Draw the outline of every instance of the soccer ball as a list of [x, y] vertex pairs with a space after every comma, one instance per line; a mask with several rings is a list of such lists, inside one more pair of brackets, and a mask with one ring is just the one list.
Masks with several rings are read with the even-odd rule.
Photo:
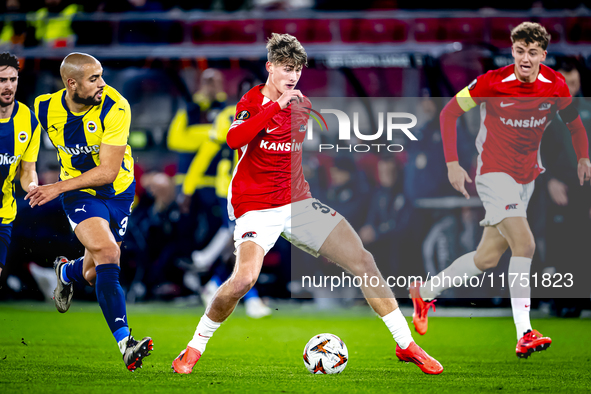
[[336, 335], [325, 333], [316, 335], [306, 344], [303, 355], [304, 364], [309, 371], [313, 374], [336, 374], [342, 372], [346, 367], [348, 360], [348, 351], [344, 342]]

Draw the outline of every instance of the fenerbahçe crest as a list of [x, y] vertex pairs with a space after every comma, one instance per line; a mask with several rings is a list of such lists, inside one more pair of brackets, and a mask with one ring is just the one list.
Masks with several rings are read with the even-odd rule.
[[28, 140], [28, 134], [24, 131], [22, 131], [18, 134], [18, 138], [19, 142], [24, 143]]
[[92, 133], [96, 132], [97, 128], [97, 126], [95, 122], [91, 120], [87, 122], [86, 127], [88, 132]]

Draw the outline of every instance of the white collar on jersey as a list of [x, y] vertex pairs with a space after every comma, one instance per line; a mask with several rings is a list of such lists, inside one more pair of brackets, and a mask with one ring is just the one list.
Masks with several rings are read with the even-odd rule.
[[270, 101], [271, 101], [268, 97], [264, 96], [263, 96], [264, 98], [262, 104], [263, 105], [264, 105]]
[[508, 82], [513, 81], [517, 79], [515, 73], [512, 74], [506, 78], [501, 81], [503, 82]]
[[[501, 81], [504, 82], [508, 82], [513, 81], [517, 79], [515, 73], [512, 74]], [[551, 81], [546, 78], [539, 72], [538, 75], [537, 79], [543, 82], [547, 83], [551, 83]]]
[[548, 83], [552, 83], [551, 81], [544, 77], [541, 73], [542, 72], [538, 73], [538, 75], [537, 79], [543, 82]]

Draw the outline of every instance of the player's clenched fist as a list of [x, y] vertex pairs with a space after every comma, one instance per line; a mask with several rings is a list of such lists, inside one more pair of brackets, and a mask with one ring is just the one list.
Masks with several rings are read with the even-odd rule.
[[292, 102], [295, 102], [300, 103], [304, 101], [304, 98], [300, 90], [294, 89], [292, 90], [286, 90], [280, 97], [277, 101], [281, 107], [283, 109], [284, 109], [289, 106]]
[[465, 188], [464, 183], [466, 181], [472, 183], [471, 179], [465, 170], [461, 167], [457, 161], [447, 163], [448, 169], [448, 178], [453, 188], [463, 194], [468, 200], [470, 197]]

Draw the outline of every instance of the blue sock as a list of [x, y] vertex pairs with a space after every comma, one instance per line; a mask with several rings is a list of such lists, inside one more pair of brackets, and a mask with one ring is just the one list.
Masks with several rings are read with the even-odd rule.
[[255, 287], [253, 286], [245, 295], [243, 298], [244, 300], [245, 301], [252, 298], [258, 298], [259, 296], [259, 294]]
[[82, 256], [70, 263], [63, 265], [62, 270], [62, 278], [67, 284], [73, 281], [81, 284], [88, 285], [83, 275], [83, 261], [84, 257]]
[[97, 298], [107, 323], [117, 342], [119, 342], [130, 334], [127, 322], [125, 296], [122, 288], [119, 282], [120, 267], [115, 264], [103, 264], [96, 266], [96, 283], [95, 283]]

